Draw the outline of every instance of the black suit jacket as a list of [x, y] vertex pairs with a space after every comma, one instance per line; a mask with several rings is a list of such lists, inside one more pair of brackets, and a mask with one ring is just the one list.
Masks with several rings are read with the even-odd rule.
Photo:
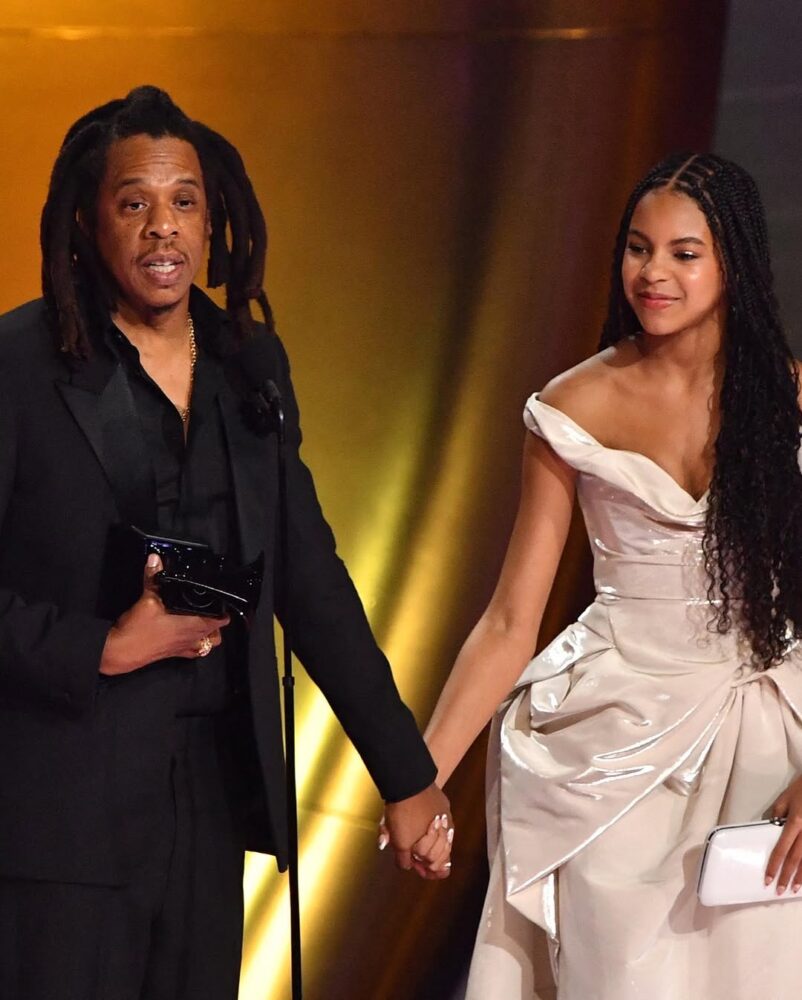
[[[40, 300], [0, 317], [0, 876], [116, 884], [126, 879], [119, 826], [128, 810], [158, 808], [170, 768], [175, 672], [156, 664], [120, 677], [104, 678], [97, 669], [114, 612], [109, 612], [109, 541], [115, 527], [152, 503], [148, 458], [136, 441], [120, 452], [120, 367], [102, 348], [89, 361], [76, 363], [57, 351]], [[324, 693], [386, 800], [398, 800], [420, 791], [434, 779], [435, 769], [410, 713], [400, 699], [386, 661], [372, 637], [360, 600], [336, 551], [333, 536], [320, 511], [311, 476], [298, 455], [302, 435], [285, 352], [274, 337], [275, 380], [286, 407], [292, 577], [290, 592], [296, 653]], [[229, 453], [243, 555], [248, 560], [265, 551], [265, 583], [250, 633], [248, 666], [254, 735], [265, 810], [251, 847], [276, 854], [280, 868], [285, 865], [287, 839], [279, 692], [273, 636], [275, 547], [277, 530], [276, 439], [248, 427], [233, 365], [230, 383], [218, 398]], [[213, 325], [224, 336], [227, 317], [205, 296], [193, 288], [191, 309], [207, 329]], [[131, 497], [131, 469], [140, 495]]]

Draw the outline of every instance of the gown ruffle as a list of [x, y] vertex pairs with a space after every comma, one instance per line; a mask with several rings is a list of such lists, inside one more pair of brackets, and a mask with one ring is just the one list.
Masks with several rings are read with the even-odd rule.
[[802, 932], [802, 901], [705, 909], [695, 901], [695, 879], [703, 840], [713, 825], [758, 819], [802, 767], [802, 653], [794, 647], [782, 664], [765, 672], [756, 670], [736, 633], [722, 635], [709, 631], [710, 607], [701, 546], [707, 497], [693, 498], [663, 469], [643, 454], [605, 447], [563, 413], [539, 401], [536, 394], [525, 404], [524, 423], [577, 472], [578, 495], [593, 553], [596, 601], [528, 664], [513, 693], [494, 720], [488, 772], [488, 819], [491, 879], [472, 964], [467, 1000], [545, 1000], [555, 996], [537, 947], [536, 926], [546, 931], [560, 1000], [786, 1000], [800, 996], [802, 977], [792, 943]]

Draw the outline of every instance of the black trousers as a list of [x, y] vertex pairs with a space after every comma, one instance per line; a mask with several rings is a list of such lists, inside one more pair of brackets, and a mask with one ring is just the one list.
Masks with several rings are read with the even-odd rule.
[[244, 846], [235, 758], [230, 754], [231, 712], [223, 716], [176, 718], [176, 738], [168, 792], [173, 807], [160, 813], [157, 827], [149, 828], [147, 817], [129, 817], [139, 828], [137, 840], [148, 848], [137, 860], [129, 882], [121, 888], [21, 880], [0, 880], [0, 997], [4, 1000], [237, 1000], [243, 921], [242, 879]]

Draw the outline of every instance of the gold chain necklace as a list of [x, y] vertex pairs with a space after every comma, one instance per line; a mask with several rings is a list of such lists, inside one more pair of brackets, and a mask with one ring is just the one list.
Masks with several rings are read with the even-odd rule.
[[188, 314], [187, 321], [187, 325], [189, 337], [190, 359], [190, 376], [186, 407], [178, 407], [179, 412], [182, 422], [186, 428], [189, 420], [192, 394], [194, 385], [196, 363], [197, 361], [197, 350], [194, 325], [191, 315]]

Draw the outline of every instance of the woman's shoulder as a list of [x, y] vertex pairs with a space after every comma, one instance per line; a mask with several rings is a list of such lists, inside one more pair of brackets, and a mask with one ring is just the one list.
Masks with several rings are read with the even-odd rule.
[[539, 401], [564, 413], [576, 423], [593, 434], [603, 429], [624, 389], [627, 381], [627, 369], [639, 360], [640, 355], [632, 341], [627, 340], [606, 349], [552, 378], [537, 396]]

